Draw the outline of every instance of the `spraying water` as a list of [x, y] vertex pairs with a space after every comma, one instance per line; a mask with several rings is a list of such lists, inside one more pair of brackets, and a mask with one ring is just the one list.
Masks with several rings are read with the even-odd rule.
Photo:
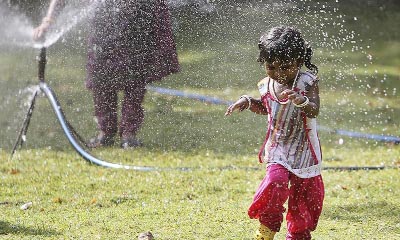
[[79, 7], [72, 4], [67, 6], [62, 12], [56, 19], [55, 23], [50, 31], [46, 33], [46, 40], [42, 43], [34, 43], [34, 47], [39, 49], [43, 47], [48, 47], [57, 42], [60, 37], [64, 35], [76, 26], [77, 24], [82, 22], [93, 14], [95, 10], [97, 5], [97, 1], [82, 1], [85, 2], [89, 2], [89, 4]]
[[58, 41], [61, 37], [67, 33], [77, 25], [90, 17], [95, 11], [98, 1], [69, 1], [63, 10], [59, 14], [50, 28], [46, 33], [45, 41], [41, 42], [34, 41], [32, 37], [35, 25], [29, 20], [27, 16], [19, 12], [15, 9], [3, 3], [0, 3], [0, 37], [0, 45], [5, 46], [10, 45], [20, 47], [33, 47], [37, 49], [44, 47], [48, 47]]
[[0, 45], [5, 46], [5, 45], [24, 46], [33, 46], [32, 33], [33, 35], [33, 26], [29, 19], [23, 14], [17, 13], [17, 11], [4, 3], [0, 1]]
[[[97, 1], [69, 1], [57, 17], [46, 34], [43, 42], [33, 41], [33, 31], [39, 24], [35, 23], [17, 7], [0, 0], [0, 44], [1, 54], [0, 63], [5, 60], [7, 64], [0, 64], [0, 72], [2, 72], [0, 77], [1, 91], [0, 89], [1, 99], [0, 108], [1, 112], [0, 123], [1, 121], [0, 136], [6, 136], [18, 132], [19, 125], [22, 121], [29, 103], [30, 103], [32, 94], [37, 90], [37, 86], [32, 87], [32, 83], [38, 80], [31, 78], [35, 76], [36, 71], [34, 58], [27, 58], [27, 56], [36, 55], [36, 49], [51, 46], [80, 23], [84, 23], [94, 12], [97, 5]], [[12, 143], [14, 137], [6, 138], [2, 138], [0, 148], [6, 147]], [[11, 73], [9, 69], [15, 69]], [[23, 66], [21, 69], [16, 66]]]
[[[333, 106], [323, 110], [323, 113], [332, 112], [329, 116], [322, 115], [321, 118], [329, 119], [330, 117], [341, 120], [344, 112], [336, 109], [346, 106], [346, 111], [357, 113], [362, 110], [368, 115], [368, 103], [365, 99], [366, 108], [360, 110], [360, 104], [356, 105], [355, 101], [364, 101], [366, 92], [375, 87], [359, 74], [353, 72], [362, 71], [364, 66], [369, 67], [375, 58], [357, 31], [348, 28], [349, 24], [356, 24], [361, 18], [357, 16], [347, 16], [341, 11], [339, 0], [328, 3], [307, 0], [295, 1], [235, 1], [231, 3], [218, 3], [213, 1], [191, 0], [187, 1], [177, 0], [168, 0], [169, 5], [175, 13], [174, 18], [175, 30], [180, 41], [179, 45], [183, 52], [182, 62], [189, 61], [185, 56], [185, 51], [195, 46], [202, 50], [195, 49], [191, 61], [202, 58], [205, 54], [212, 53], [204, 58], [212, 58], [214, 63], [226, 63], [223, 68], [221, 64], [213, 64], [207, 69], [208, 73], [212, 78], [203, 78], [202, 69], [197, 67], [192, 69], [194, 78], [183, 82], [181, 78], [187, 79], [186, 73], [181, 73], [179, 82], [189, 88], [209, 88], [222, 89], [225, 93], [230, 93], [230, 87], [237, 88], [242, 88], [243, 79], [227, 79], [226, 76], [231, 76], [231, 72], [235, 73], [238, 78], [252, 74], [251, 78], [257, 79], [260, 74], [239, 63], [254, 59], [253, 54], [256, 50], [252, 47], [260, 34], [268, 28], [278, 25], [293, 25], [301, 29], [307, 39], [312, 40], [311, 44], [315, 50], [315, 60], [322, 69], [321, 74], [323, 87], [334, 92], [344, 87], [349, 93], [356, 92], [359, 97], [354, 100], [349, 98], [350, 94], [331, 101]], [[41, 43], [32, 42], [32, 31], [38, 24], [33, 22], [18, 9], [12, 8], [3, 1], [0, 5], [0, 47], [11, 46], [26, 48], [38, 48], [51, 46], [90, 17], [96, 9], [96, 2], [84, 1], [68, 1], [67, 6], [60, 12], [52, 26], [47, 33], [45, 42]], [[355, 61], [350, 61], [346, 58], [348, 53], [354, 53], [365, 56]], [[180, 8], [189, 8], [193, 11], [187, 20], [180, 12]], [[399, 95], [395, 88], [387, 92], [394, 96]], [[369, 75], [375, 78], [379, 84], [377, 73]], [[381, 82], [387, 81], [385, 76]], [[375, 123], [371, 121], [367, 126]], [[221, 80], [216, 82], [213, 78]], [[376, 90], [377, 94], [381, 91]]]

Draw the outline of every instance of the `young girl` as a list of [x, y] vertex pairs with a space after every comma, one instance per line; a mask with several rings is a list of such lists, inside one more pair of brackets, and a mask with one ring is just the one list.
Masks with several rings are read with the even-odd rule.
[[[316, 128], [316, 118], [319, 112], [320, 102], [317, 74], [318, 68], [311, 63], [312, 50], [307, 45], [299, 31], [291, 27], [275, 27], [261, 37], [258, 46], [260, 51], [258, 61], [265, 65], [267, 76], [258, 83], [261, 99], [255, 99], [246, 95], [241, 96], [238, 101], [229, 106], [225, 115], [229, 115], [236, 110], [241, 111], [248, 109], [254, 113], [268, 115], [268, 127], [265, 141], [259, 154], [260, 161], [267, 163], [266, 175], [258, 188], [248, 212], [249, 218], [257, 218], [261, 225], [256, 233], [256, 240], [266, 240], [273, 239], [276, 232], [280, 230], [285, 210], [284, 204], [288, 199], [288, 211], [286, 216], [288, 232], [285, 239], [298, 240], [311, 239], [311, 231], [315, 230], [321, 213], [324, 196], [324, 187], [321, 175], [321, 151]], [[304, 64], [312, 73], [299, 71]]]

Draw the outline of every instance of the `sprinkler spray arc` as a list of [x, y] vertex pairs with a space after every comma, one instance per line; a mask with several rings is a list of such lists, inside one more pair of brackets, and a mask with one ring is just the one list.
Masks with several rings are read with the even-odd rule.
[[38, 72], [39, 86], [40, 90], [38, 89], [34, 92], [28, 112], [20, 131], [19, 135], [14, 146], [11, 155], [11, 159], [15, 152], [18, 145], [22, 146], [23, 142], [25, 141], [24, 137], [26, 134], [33, 111], [36, 98], [38, 96], [38, 92], [41, 91], [45, 94], [49, 101], [65, 134], [67, 138], [72, 146], [80, 156], [90, 163], [105, 167], [112, 168], [132, 170], [141, 171], [156, 171], [161, 169], [153, 167], [124, 165], [115, 163], [111, 163], [97, 158], [93, 156], [86, 151], [82, 147], [75, 138], [79, 138], [79, 141], [83, 142], [81, 137], [77, 134], [73, 128], [66, 119], [61, 107], [59, 103], [53, 90], [47, 84], [45, 81], [45, 69], [47, 61], [46, 56], [46, 48], [42, 47], [39, 54], [38, 59]]

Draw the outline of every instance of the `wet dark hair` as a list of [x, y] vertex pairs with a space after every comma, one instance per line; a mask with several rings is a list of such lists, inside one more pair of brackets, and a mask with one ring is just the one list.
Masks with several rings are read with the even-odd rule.
[[313, 52], [310, 46], [306, 43], [301, 34], [299, 30], [291, 27], [279, 26], [281, 27], [275, 27], [269, 30], [269, 32], [261, 36], [258, 45], [260, 52], [257, 61], [261, 63], [265, 63], [266, 62], [271, 64], [275, 61], [286, 62], [293, 62], [294, 60], [303, 64], [313, 73], [316, 74], [318, 73], [318, 67], [311, 63], [311, 59]]

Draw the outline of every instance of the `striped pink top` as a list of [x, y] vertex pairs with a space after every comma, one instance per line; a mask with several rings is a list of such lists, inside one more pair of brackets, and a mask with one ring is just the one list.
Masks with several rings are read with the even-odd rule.
[[[268, 110], [268, 128], [265, 141], [259, 155], [261, 161], [270, 164], [279, 164], [283, 166], [300, 178], [308, 178], [320, 175], [322, 157], [319, 139], [317, 133], [317, 126], [315, 118], [308, 118], [300, 108], [294, 106], [291, 101], [287, 101], [283, 102], [279, 101], [276, 95], [274, 85], [280, 85], [270, 78], [266, 77], [259, 82], [258, 85], [264, 107]], [[317, 77], [307, 72], [300, 72], [294, 90], [305, 96], [312, 85], [318, 81]]]

